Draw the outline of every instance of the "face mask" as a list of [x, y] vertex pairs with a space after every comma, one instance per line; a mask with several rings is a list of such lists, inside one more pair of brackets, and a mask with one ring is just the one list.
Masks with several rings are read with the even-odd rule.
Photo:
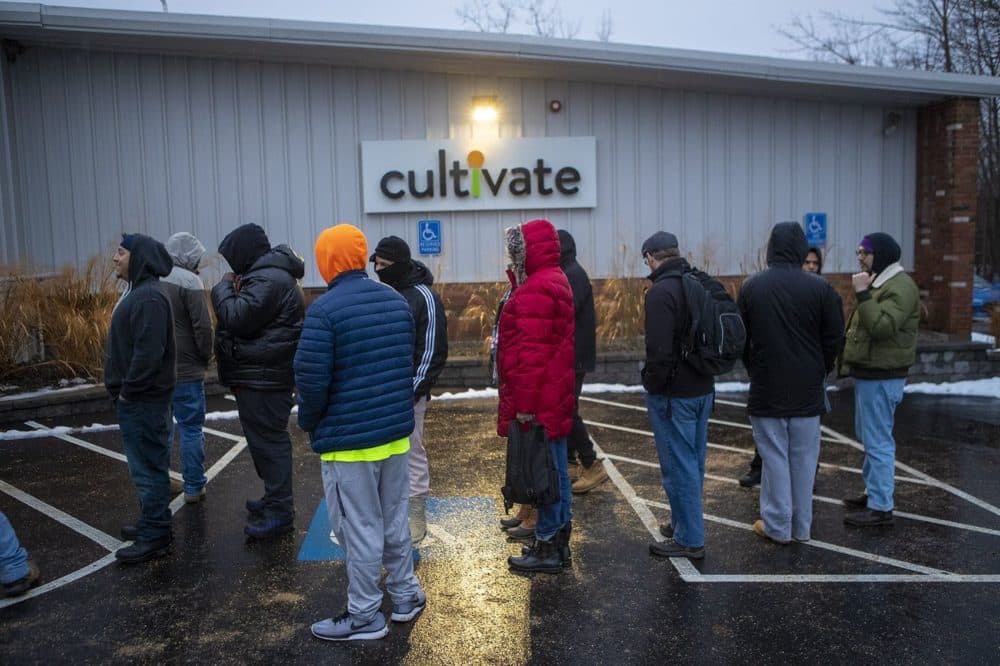
[[404, 277], [409, 273], [410, 265], [406, 262], [398, 262], [375, 272], [381, 282], [391, 286], [396, 285]]

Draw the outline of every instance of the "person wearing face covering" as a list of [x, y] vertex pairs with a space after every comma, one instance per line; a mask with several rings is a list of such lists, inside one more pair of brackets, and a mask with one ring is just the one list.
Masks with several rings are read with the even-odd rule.
[[738, 302], [747, 332], [744, 362], [751, 380], [747, 408], [753, 430], [753, 438], [763, 462], [760, 498], [760, 519], [752, 524], [753, 531], [761, 537], [783, 544], [794, 540], [804, 542], [810, 539], [812, 516], [812, 493], [820, 447], [820, 416], [827, 411], [825, 400], [825, 377], [833, 368], [843, 335], [843, 317], [841, 299], [825, 279], [801, 269], [808, 252], [804, 231], [797, 222], [782, 222], [773, 228], [768, 245], [767, 258], [768, 268], [748, 279], [740, 290]]
[[413, 354], [414, 429], [410, 436], [409, 471], [409, 525], [413, 544], [418, 546], [426, 534], [426, 500], [429, 494], [430, 476], [423, 434], [424, 418], [431, 391], [444, 367], [448, 356], [447, 317], [440, 296], [432, 289], [433, 275], [422, 262], [412, 259], [410, 249], [404, 240], [396, 236], [389, 236], [380, 240], [369, 259], [375, 266], [375, 271], [380, 281], [392, 287], [406, 299], [415, 324], [415, 338]]
[[854, 528], [893, 524], [895, 444], [893, 437], [894, 413], [902, 399], [906, 374], [916, 358], [915, 352], [919, 317], [919, 290], [900, 264], [901, 248], [889, 234], [873, 232], [862, 239], [856, 251], [861, 271], [851, 276], [857, 304], [847, 323], [846, 340], [839, 367], [841, 375], [853, 377], [855, 382], [855, 430], [865, 449], [863, 476], [866, 492], [860, 495], [844, 498], [844, 505], [854, 511], [845, 515], [844, 522]]
[[171, 271], [172, 261], [162, 243], [142, 234], [124, 234], [113, 258], [116, 275], [128, 285], [113, 310], [104, 356], [104, 384], [115, 403], [124, 453], [127, 459], [130, 476], [139, 494], [140, 516], [136, 524], [122, 527], [122, 538], [134, 542], [117, 550], [114, 557], [123, 564], [137, 563], [166, 555], [172, 545], [171, 512], [169, 505], [169, 466], [171, 402], [176, 380], [174, 322], [171, 306], [159, 283]]
[[219, 245], [219, 252], [232, 268], [211, 291], [211, 299], [217, 320], [215, 347], [220, 382], [231, 389], [236, 399], [240, 420], [257, 474], [264, 482], [264, 496], [246, 501], [249, 519], [244, 532], [249, 539], [265, 539], [288, 533], [293, 529], [292, 458], [288, 423], [293, 401], [294, 377], [292, 363], [304, 319], [304, 298], [298, 282], [304, 275], [304, 262], [287, 245], [271, 246], [264, 229], [255, 224], [245, 224], [230, 232]]

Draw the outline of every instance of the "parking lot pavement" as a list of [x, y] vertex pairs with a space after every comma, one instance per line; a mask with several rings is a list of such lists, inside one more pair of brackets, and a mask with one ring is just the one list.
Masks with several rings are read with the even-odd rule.
[[[0, 506], [43, 571], [44, 585], [22, 602], [0, 601], [0, 663], [100, 662], [287, 663], [615, 663], [813, 661], [987, 663], [1000, 652], [1000, 414], [995, 400], [907, 396], [897, 414], [897, 519], [894, 527], [863, 531], [845, 528], [839, 498], [862, 491], [860, 446], [853, 439], [852, 394], [834, 394], [834, 412], [826, 418], [811, 543], [782, 547], [759, 540], [748, 528], [757, 515], [757, 491], [740, 488], [735, 480], [747, 470], [753, 445], [739, 395], [720, 396], [710, 427], [705, 493], [707, 559], [695, 563], [651, 558], [646, 551], [658, 523], [669, 516], [641, 394], [587, 395], [581, 407], [612, 479], [587, 495], [574, 498], [573, 568], [558, 576], [510, 574], [504, 559], [521, 548], [499, 532], [504, 445], [494, 434], [494, 400], [433, 400], [425, 424], [432, 477], [429, 536], [417, 555], [417, 572], [429, 595], [428, 610], [412, 624], [393, 625], [386, 640], [337, 646], [311, 638], [307, 625], [344, 608], [346, 583], [342, 553], [330, 540], [323, 513], [318, 461], [293, 423], [297, 530], [283, 540], [245, 543], [243, 501], [261, 492], [237, 419], [223, 418], [206, 424], [206, 464], [211, 478], [205, 503], [188, 506], [175, 500], [175, 547], [172, 556], [144, 565], [123, 568], [112, 562], [120, 528], [138, 511], [111, 413], [40, 420], [20, 429], [37, 429], [43, 437], [0, 440]], [[235, 403], [220, 397], [210, 400], [210, 412], [232, 412]]]

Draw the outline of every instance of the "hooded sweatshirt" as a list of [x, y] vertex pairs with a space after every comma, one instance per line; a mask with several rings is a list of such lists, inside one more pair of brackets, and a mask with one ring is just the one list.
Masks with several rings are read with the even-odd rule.
[[304, 298], [297, 281], [304, 276], [304, 262], [285, 244], [272, 249], [262, 228], [252, 223], [235, 229], [220, 244], [219, 251], [237, 275], [234, 280], [224, 279], [212, 289], [211, 298], [217, 321], [215, 348], [220, 380], [226, 386], [252, 388], [258, 390], [291, 390], [294, 382], [292, 363], [304, 316]]
[[575, 240], [568, 231], [560, 229], [558, 233], [560, 244], [560, 266], [567, 277], [573, 294], [575, 321], [575, 371], [579, 373], [592, 372], [596, 366], [596, 317], [592, 287], [589, 276], [577, 260]]
[[309, 433], [311, 446], [326, 461], [348, 462], [382, 460], [409, 450], [409, 435], [414, 428], [413, 360], [414, 324], [407, 301], [393, 289], [369, 278], [366, 272], [367, 243], [362, 232], [352, 225], [343, 224], [324, 230], [317, 239], [315, 253], [320, 274], [329, 282], [328, 291], [309, 307], [294, 362], [299, 428]]
[[833, 366], [843, 338], [842, 302], [835, 290], [821, 276], [801, 270], [808, 249], [804, 233], [798, 222], [782, 222], [772, 230], [767, 253], [768, 268], [747, 280], [741, 289], [738, 302], [747, 332], [744, 361], [750, 377], [748, 413], [754, 416], [781, 418], [818, 416], [826, 412], [824, 397], [824, 379]]
[[534, 220], [508, 231], [508, 252], [515, 261], [523, 246], [525, 280], [519, 283], [505, 303], [499, 320], [498, 345], [499, 386], [498, 435], [506, 437], [518, 413], [532, 414], [551, 440], [566, 437], [571, 428], [574, 409], [575, 383], [574, 319], [573, 296], [566, 276], [559, 267], [560, 245], [555, 228], [546, 220]]
[[206, 251], [202, 243], [190, 233], [180, 232], [170, 237], [164, 245], [174, 264], [170, 274], [161, 280], [161, 286], [170, 301], [174, 316], [174, 330], [177, 352], [177, 379], [178, 383], [202, 381], [212, 353], [213, 332], [204, 285], [197, 274], [200, 262]]
[[128, 285], [126, 294], [119, 302], [113, 312], [104, 354], [104, 383], [111, 396], [129, 401], [170, 401], [175, 385], [175, 345], [173, 327], [173, 317], [169, 301], [159, 286], [159, 278], [169, 275], [173, 263], [163, 245], [154, 239], [141, 234], [133, 234], [128, 269]]

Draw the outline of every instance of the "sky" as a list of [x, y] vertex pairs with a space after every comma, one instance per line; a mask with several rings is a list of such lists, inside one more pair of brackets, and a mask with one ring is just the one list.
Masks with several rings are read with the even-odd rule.
[[[612, 42], [789, 58], [805, 58], [805, 54], [795, 51], [795, 47], [775, 29], [788, 24], [796, 14], [818, 17], [825, 11], [834, 10], [842, 14], [869, 20], [880, 18], [877, 8], [890, 6], [893, 0], [778, 0], [694, 2], [690, 0], [558, 0], [564, 16], [580, 20], [579, 39], [594, 39], [603, 12], [609, 9], [612, 21]], [[456, 12], [466, 0], [379, 0], [373, 3], [354, 0], [167, 0], [169, 11], [175, 13], [265, 17], [315, 21], [453, 29], [474, 29], [462, 23]], [[152, 11], [163, 11], [159, 0], [43, 0], [44, 4]]]

